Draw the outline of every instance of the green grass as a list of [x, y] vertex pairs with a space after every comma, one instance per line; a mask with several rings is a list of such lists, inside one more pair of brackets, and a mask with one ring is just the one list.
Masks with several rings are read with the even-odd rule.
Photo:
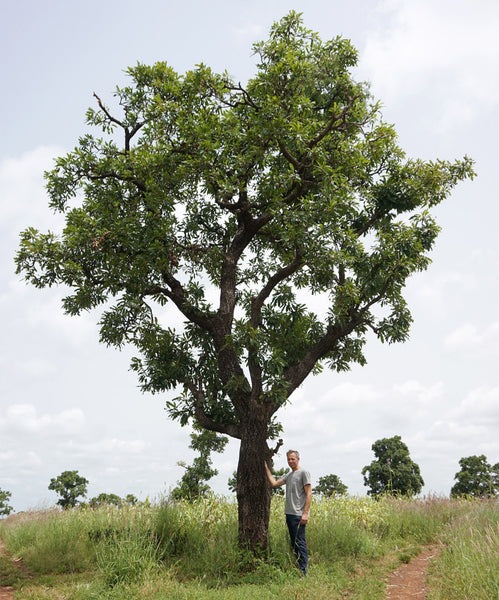
[[269, 532], [270, 548], [265, 559], [255, 560], [237, 547], [237, 507], [234, 501], [213, 497], [192, 503], [168, 502], [134, 507], [39, 511], [0, 522], [0, 534], [10, 555], [23, 559], [23, 564], [34, 576], [30, 579], [18, 574], [7, 559], [0, 561], [0, 576], [16, 588], [16, 600], [39, 600], [70, 597], [75, 600], [168, 599], [290, 600], [303, 595], [313, 595], [315, 599], [383, 600], [386, 572], [416, 555], [424, 545], [440, 540], [443, 549], [441, 558], [431, 570], [431, 600], [498, 599], [499, 511], [496, 503], [445, 499], [433, 497], [420, 500], [385, 498], [378, 501], [365, 497], [314, 499], [312, 515], [307, 531], [311, 561], [308, 578], [300, 579], [289, 545], [283, 514], [283, 499], [273, 498]]
[[472, 502], [472, 510], [463, 511], [459, 518], [449, 523], [442, 535], [444, 547], [441, 558], [433, 567], [431, 581], [431, 600], [445, 600], [449, 598], [456, 600], [499, 600], [499, 512], [497, 500]]

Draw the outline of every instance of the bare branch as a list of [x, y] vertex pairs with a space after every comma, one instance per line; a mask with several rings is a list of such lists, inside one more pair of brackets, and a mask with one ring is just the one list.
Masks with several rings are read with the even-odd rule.
[[281, 439], [279, 439], [275, 447], [276, 448], [270, 449], [270, 455], [271, 457], [277, 454], [279, 450], [282, 446], [283, 444], [283, 440]]
[[111, 115], [104, 105], [102, 101], [98, 95], [94, 92], [93, 95], [97, 100], [99, 107], [109, 120], [109, 121], [114, 123], [126, 130], [126, 127], [123, 122], [120, 121]]
[[106, 108], [98, 95], [94, 92], [94, 96], [97, 100], [99, 107], [109, 120], [109, 121], [118, 125], [124, 130], [125, 134], [125, 153], [128, 153], [130, 150], [130, 141], [139, 130], [144, 126], [146, 122], [137, 122], [131, 130], [121, 121], [112, 116]]

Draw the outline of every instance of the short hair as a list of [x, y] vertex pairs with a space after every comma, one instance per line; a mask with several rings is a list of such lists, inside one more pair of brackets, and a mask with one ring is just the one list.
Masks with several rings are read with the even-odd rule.
[[288, 450], [286, 453], [287, 458], [289, 455], [289, 454], [293, 453], [295, 454], [297, 459], [300, 459], [300, 453], [296, 450]]

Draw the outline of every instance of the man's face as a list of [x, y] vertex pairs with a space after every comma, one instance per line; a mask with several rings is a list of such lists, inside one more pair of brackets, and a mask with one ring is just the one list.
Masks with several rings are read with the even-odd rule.
[[290, 468], [294, 471], [298, 468], [299, 459], [297, 458], [295, 453], [291, 453], [287, 455], [287, 461]]

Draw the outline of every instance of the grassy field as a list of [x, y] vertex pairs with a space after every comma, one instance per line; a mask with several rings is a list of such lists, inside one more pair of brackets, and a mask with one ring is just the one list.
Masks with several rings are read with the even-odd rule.
[[309, 575], [302, 580], [289, 550], [281, 497], [273, 498], [270, 532], [271, 547], [265, 560], [256, 561], [237, 548], [237, 507], [234, 501], [213, 497], [189, 504], [162, 502], [152, 505], [118, 508], [106, 506], [95, 509], [80, 508], [68, 511], [48, 510], [16, 515], [0, 522], [0, 537], [11, 557], [22, 559], [22, 571], [5, 558], [0, 560], [0, 585], [14, 585], [16, 600], [42, 600], [70, 598], [74, 600], [165, 600], [212, 600], [293, 600], [304, 595], [319, 600], [380, 600], [385, 597], [385, 575], [402, 562], [407, 562], [428, 543], [439, 543], [442, 551], [430, 572], [430, 599], [435, 600], [499, 600], [499, 505], [494, 501], [451, 500], [434, 497], [417, 500], [387, 497], [377, 502], [366, 497], [342, 497], [314, 500], [313, 511], [307, 530], [311, 560]]

